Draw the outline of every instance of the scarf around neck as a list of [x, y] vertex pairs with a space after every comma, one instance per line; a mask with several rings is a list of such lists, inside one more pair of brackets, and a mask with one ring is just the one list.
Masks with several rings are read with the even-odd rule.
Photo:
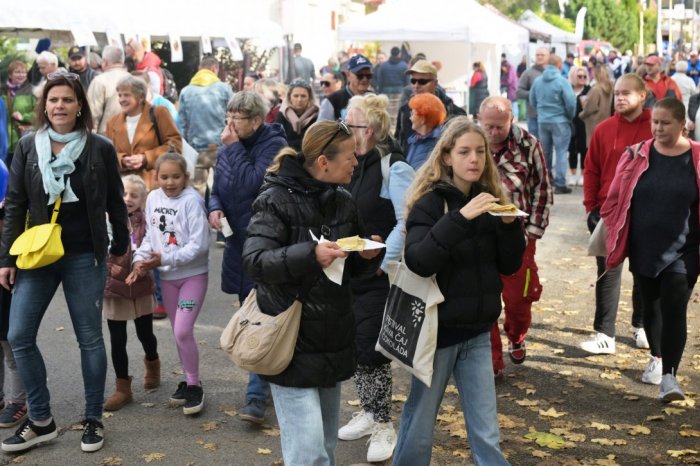
[[[65, 134], [59, 134], [49, 127], [36, 132], [35, 142], [38, 158], [38, 164], [42, 177], [44, 190], [49, 196], [48, 205], [54, 204], [59, 195], [64, 192], [62, 203], [76, 202], [79, 200], [70, 185], [70, 179], [66, 180], [65, 175], [71, 174], [75, 169], [75, 162], [81, 154], [86, 144], [87, 138], [86, 134], [80, 130]], [[53, 156], [51, 146], [51, 140], [66, 144], [54, 158]]]
[[6, 85], [11, 97], [15, 98], [16, 92], [26, 83], [16, 84], [11, 83], [9, 79], [8, 78]]

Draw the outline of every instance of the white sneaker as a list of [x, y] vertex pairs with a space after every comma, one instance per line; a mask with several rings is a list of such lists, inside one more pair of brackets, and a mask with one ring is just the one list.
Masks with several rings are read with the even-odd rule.
[[635, 344], [637, 348], [645, 349], [649, 349], [649, 345], [647, 337], [644, 328], [639, 328], [633, 327], [633, 336], [635, 340]]
[[576, 175], [570, 174], [566, 176], [566, 182], [567, 186], [575, 186], [576, 184]]
[[367, 454], [367, 462], [381, 462], [389, 459], [392, 455], [397, 442], [397, 438], [392, 422], [387, 422], [385, 423], [375, 423], [369, 443], [369, 448]]
[[592, 354], [615, 354], [615, 337], [609, 337], [603, 333], [597, 333], [592, 339], [580, 343], [580, 348]]
[[680, 400], [684, 400], [685, 398], [684, 394], [680, 387], [674, 374], [663, 374], [660, 385], [660, 392], [659, 397], [662, 401], [667, 402], [675, 401]]
[[375, 424], [372, 413], [365, 412], [363, 409], [361, 411], [353, 413], [353, 418], [344, 426], [339, 429], [338, 434], [338, 438], [341, 440], [356, 440], [365, 436], [372, 434]]
[[642, 383], [658, 385], [662, 382], [662, 359], [652, 356], [647, 366], [642, 375], [641, 379]]
[[576, 183], [577, 186], [583, 186], [584, 181], [583, 174], [579, 174]]

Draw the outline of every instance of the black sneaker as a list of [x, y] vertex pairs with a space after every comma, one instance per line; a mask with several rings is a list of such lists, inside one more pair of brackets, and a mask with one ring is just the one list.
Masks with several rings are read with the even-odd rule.
[[58, 436], [58, 432], [54, 420], [47, 426], [36, 426], [30, 419], [26, 419], [16, 431], [14, 435], [4, 440], [1, 445], [2, 450], [8, 452], [18, 452], [26, 450], [37, 444], [51, 440]]
[[184, 381], [179, 383], [177, 389], [173, 395], [172, 394], [169, 400], [171, 405], [178, 406], [183, 406], [186, 402], [187, 383]]
[[263, 424], [265, 419], [266, 402], [262, 400], [250, 399], [246, 404], [241, 410], [239, 414], [240, 419], [244, 421], [253, 423], [258, 424]]
[[183, 407], [183, 414], [188, 415], [196, 414], [202, 411], [204, 404], [204, 394], [201, 385], [186, 385], [186, 399], [185, 403]]
[[82, 422], [84, 428], [81, 440], [81, 450], [85, 452], [94, 452], [100, 450], [104, 443], [104, 433], [103, 431], [104, 427], [102, 423], [94, 419], [87, 419]]
[[556, 186], [554, 192], [556, 194], [568, 194], [572, 193], [572, 189], [566, 186]]

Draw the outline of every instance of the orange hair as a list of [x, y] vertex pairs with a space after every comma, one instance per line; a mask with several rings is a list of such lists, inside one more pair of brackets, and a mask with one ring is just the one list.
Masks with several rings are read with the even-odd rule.
[[433, 128], [443, 123], [447, 117], [447, 113], [444, 105], [440, 99], [434, 95], [429, 93], [425, 93], [414, 96], [409, 102], [409, 106], [414, 112], [417, 115], [425, 119], [425, 123], [428, 127]]

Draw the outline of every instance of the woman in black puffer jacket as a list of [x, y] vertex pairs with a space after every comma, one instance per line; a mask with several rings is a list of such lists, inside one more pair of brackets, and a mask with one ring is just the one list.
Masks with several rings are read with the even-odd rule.
[[[340, 382], [351, 377], [355, 369], [354, 350], [355, 325], [351, 307], [350, 278], [371, 275], [377, 270], [381, 261], [380, 249], [349, 254], [340, 250], [335, 242], [318, 243], [312, 240], [311, 232], [318, 238], [322, 236], [331, 241], [364, 233], [355, 204], [348, 192], [337, 185], [350, 183], [357, 160], [354, 154], [355, 144], [350, 130], [341, 122], [323, 121], [311, 126], [304, 137], [301, 154], [287, 148], [282, 150], [269, 170], [260, 194], [253, 205], [253, 216], [248, 226], [248, 236], [243, 249], [243, 264], [245, 272], [257, 285], [257, 303], [263, 312], [274, 316], [287, 309], [298, 295], [303, 303], [300, 327], [292, 362], [281, 374], [264, 377], [270, 382], [277, 416], [280, 426], [284, 464], [334, 464], [340, 399]], [[346, 259], [341, 286], [332, 282], [322, 270], [338, 259]]]
[[410, 465], [414, 466], [429, 465], [435, 418], [450, 376], [454, 375], [464, 413], [473, 460], [476, 465], [500, 466], [509, 464], [499, 449], [499, 433], [489, 331], [501, 312], [501, 275], [513, 274], [520, 268], [525, 242], [521, 224], [515, 217], [496, 217], [485, 213], [496, 203], [506, 201], [484, 131], [463, 117], [457, 117], [448, 123], [429, 159], [419, 171], [409, 192], [405, 260], [407, 266], [415, 273], [427, 277], [434, 274], [445, 301], [438, 306], [437, 350], [434, 357], [432, 382], [429, 388], [412, 376], [410, 393], [402, 414], [399, 437], [394, 458], [394, 466]]

